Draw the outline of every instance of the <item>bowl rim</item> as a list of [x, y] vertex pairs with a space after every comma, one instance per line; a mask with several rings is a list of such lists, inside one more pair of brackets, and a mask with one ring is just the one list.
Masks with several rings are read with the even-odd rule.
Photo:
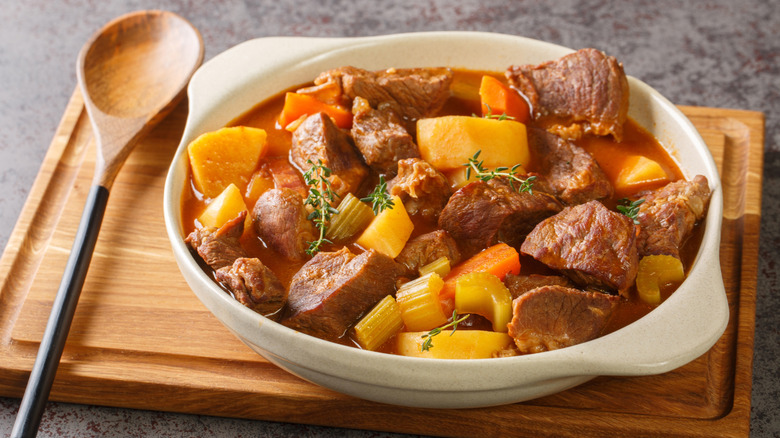
[[[303, 334], [256, 314], [230, 297], [201, 270], [183, 240], [180, 203], [183, 183], [175, 180], [187, 163], [186, 145], [198, 135], [222, 126], [240, 114], [219, 114], [230, 99], [248, 100], [243, 90], [253, 82], [269, 79], [269, 75], [318, 63], [360, 50], [421, 42], [431, 45], [470, 43], [513, 45], [551, 54], [549, 60], [573, 51], [558, 45], [522, 37], [486, 32], [445, 31], [408, 33], [367, 37], [343, 38], [275, 37], [253, 39], [240, 44], [214, 57], [195, 73], [188, 89], [190, 110], [184, 132], [166, 179], [164, 195], [165, 224], [177, 263], [188, 282], [197, 282], [199, 286], [190, 285], [204, 304], [246, 343], [259, 345], [277, 365], [291, 364], [325, 373], [333, 377], [377, 385], [378, 377], [390, 378], [392, 386], [412, 390], [441, 391], [483, 391], [572, 376], [623, 375], [644, 375], [662, 373], [681, 366], [706, 352], [724, 332], [729, 315], [719, 261], [720, 230], [722, 215], [722, 191], [714, 161], [701, 137], [688, 119], [670, 102], [654, 89], [636, 78], [629, 77], [631, 92], [643, 94], [674, 119], [701, 160], [712, 190], [702, 245], [686, 280], [672, 296], [651, 313], [625, 328], [588, 342], [553, 351], [506, 358], [459, 360], [414, 358], [367, 351], [334, 343]], [[649, 330], [658, 336], [651, 352], [631, 348], [633, 337]], [[672, 336], [678, 329], [694, 327], [700, 328], [682, 342]], [[486, 366], [505, 378], [492, 380], [481, 378]], [[708, 309], [693, 315], [682, 312], [698, 302]], [[211, 306], [219, 306], [233, 314], [228, 323]], [[267, 64], [250, 59], [258, 53], [267, 53]], [[449, 371], [460, 376], [456, 383], [448, 376]], [[448, 373], [436, 372], [445, 366]]]

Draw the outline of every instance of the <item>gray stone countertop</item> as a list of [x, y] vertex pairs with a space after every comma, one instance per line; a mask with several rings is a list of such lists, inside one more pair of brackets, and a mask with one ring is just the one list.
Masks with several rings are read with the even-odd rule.
[[[375, 35], [414, 31], [455, 30], [489, 31], [526, 36], [574, 48], [595, 47], [621, 59], [628, 74], [641, 78], [676, 104], [755, 110], [766, 114], [762, 220], [752, 393], [751, 434], [757, 437], [780, 436], [780, 358], [778, 327], [780, 308], [777, 266], [780, 261], [780, 210], [776, 201], [780, 191], [780, 4], [777, 0], [657, 1], [546, 1], [394, 0], [378, 2], [371, 0], [270, 1], [230, 0], [209, 3], [183, 0], [6, 0], [0, 8], [0, 207], [0, 248], [4, 248], [76, 82], [74, 61], [81, 46], [93, 32], [118, 15], [140, 9], [168, 9], [189, 19], [202, 33], [206, 47], [206, 59], [246, 39], [273, 35], [330, 37]], [[398, 436], [374, 432], [57, 403], [50, 403], [38, 436], [232, 436]], [[9, 435], [18, 406], [18, 399], [0, 398], [0, 436]]]

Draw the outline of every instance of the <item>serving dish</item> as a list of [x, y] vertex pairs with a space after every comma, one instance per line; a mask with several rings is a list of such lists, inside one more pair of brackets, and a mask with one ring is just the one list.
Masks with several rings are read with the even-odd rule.
[[728, 321], [728, 308], [718, 257], [722, 211], [722, 193], [715, 164], [705, 144], [689, 121], [667, 100], [643, 82], [629, 76], [631, 91], [630, 116], [658, 138], [678, 161], [687, 178], [700, 173], [709, 179], [712, 193], [702, 244], [685, 283], [666, 301], [647, 316], [621, 330], [589, 342], [559, 350], [518, 357], [461, 361], [418, 359], [359, 350], [308, 336], [266, 319], [238, 303], [209, 278], [185, 246], [180, 204], [187, 173], [186, 145], [202, 133], [218, 129], [263, 100], [287, 88], [309, 81], [322, 71], [349, 64], [370, 70], [392, 67], [445, 66], [501, 71], [511, 64], [535, 64], [567, 54], [571, 49], [524, 38], [497, 34], [465, 32], [438, 32], [344, 39], [290, 38], [265, 38], [245, 42], [213, 58], [195, 74], [189, 88], [190, 111], [184, 132], [166, 181], [164, 199], [165, 224], [180, 271], [198, 298], [223, 324], [252, 349], [280, 367], [314, 383], [361, 398], [399, 405], [442, 408], [465, 408], [518, 402], [561, 391], [600, 375], [646, 375], [666, 372], [689, 362], [707, 351], [723, 332]]

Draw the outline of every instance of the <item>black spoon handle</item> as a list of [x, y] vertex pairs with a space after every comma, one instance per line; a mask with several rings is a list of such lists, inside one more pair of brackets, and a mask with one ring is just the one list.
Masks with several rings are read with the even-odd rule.
[[109, 190], [101, 185], [93, 185], [88, 196], [74, 242], [47, 324], [10, 437], [36, 437], [41, 419], [56, 373], [83, 285], [93, 253], [108, 200]]

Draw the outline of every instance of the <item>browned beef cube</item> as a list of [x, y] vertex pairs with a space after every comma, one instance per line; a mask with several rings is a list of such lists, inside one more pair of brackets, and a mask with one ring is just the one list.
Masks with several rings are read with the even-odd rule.
[[418, 147], [398, 116], [387, 106], [376, 109], [371, 108], [367, 100], [357, 96], [354, 101], [352, 110], [354, 115], [351, 133], [356, 146], [363, 156], [365, 162], [377, 172], [387, 174], [391, 177], [396, 174], [398, 160], [420, 156]]
[[711, 193], [706, 177], [698, 175], [691, 181], [680, 180], [671, 183], [644, 197], [644, 201], [640, 206], [637, 218], [640, 223], [640, 232], [637, 243], [640, 256], [651, 255], [670, 255], [680, 259], [679, 249], [696, 223], [704, 217]]
[[535, 189], [532, 193], [524, 192], [520, 193], [511, 186], [506, 178], [500, 177], [486, 181], [478, 181], [471, 183], [455, 192], [440, 214], [438, 224], [459, 242], [461, 250], [468, 256], [499, 242], [504, 242], [511, 245], [518, 245], [537, 223], [548, 217], [561, 211], [562, 206], [553, 196]]
[[274, 273], [257, 258], [239, 258], [230, 266], [223, 267], [215, 272], [216, 279], [224, 284], [233, 294], [236, 300], [247, 307], [263, 315], [270, 315], [276, 313], [284, 306], [287, 296], [287, 291]]
[[291, 260], [303, 260], [306, 256], [305, 251], [308, 247], [308, 243], [314, 240], [318, 234], [312, 222], [307, 219], [308, 213], [304, 205], [304, 199], [297, 191], [287, 188], [271, 189], [262, 194], [255, 205], [252, 213], [256, 233], [268, 246], [283, 256]]
[[452, 72], [445, 68], [430, 68], [390, 69], [372, 72], [349, 66], [323, 72], [314, 82], [318, 85], [334, 82], [340, 84], [343, 94], [342, 105], [348, 105], [351, 100], [358, 96], [366, 99], [374, 109], [386, 105], [404, 120], [412, 121], [433, 115], [440, 110], [450, 95], [450, 85], [452, 81]]
[[317, 113], [306, 118], [293, 133], [291, 151], [291, 158], [296, 165], [305, 172], [313, 165], [321, 161], [323, 166], [327, 167], [332, 173], [329, 179], [333, 190], [341, 197], [350, 192], [355, 192], [368, 174], [368, 170], [356, 151], [348, 134], [337, 127], [325, 113]]
[[395, 281], [402, 270], [400, 266], [387, 256], [372, 250], [356, 255], [352, 253], [345, 247], [336, 252], [319, 252], [299, 270], [292, 279], [288, 299], [288, 315], [282, 320], [283, 324], [296, 330], [324, 339], [333, 340], [340, 337], [382, 298], [395, 293]]
[[513, 301], [513, 318], [509, 325], [508, 334], [513, 337], [520, 352], [526, 354], [558, 349], [574, 345], [594, 339], [602, 333], [619, 299], [618, 297], [598, 292], [586, 292], [562, 286], [544, 286], [523, 294]]
[[443, 230], [437, 230], [424, 234], [420, 235], [408, 241], [401, 252], [395, 259], [395, 260], [406, 268], [405, 275], [410, 276], [416, 275], [421, 267], [426, 265], [442, 257], [448, 257], [451, 267], [459, 262], [461, 257], [456, 241]]
[[244, 230], [244, 224], [247, 213], [242, 211], [236, 218], [228, 221], [220, 228], [206, 227], [197, 229], [188, 235], [184, 242], [190, 245], [211, 268], [216, 270], [223, 267], [232, 265], [237, 258], [248, 256], [246, 252], [240, 244], [240, 238]]
[[398, 175], [388, 183], [390, 194], [400, 196], [405, 208], [410, 215], [419, 215], [427, 220], [435, 222], [452, 194], [449, 182], [445, 176], [426, 161], [415, 158], [409, 158], [398, 161]]
[[566, 208], [558, 214], [547, 219], [538, 224], [522, 244], [521, 251], [531, 256], [550, 267], [563, 273], [582, 286], [590, 286], [625, 292], [634, 282], [638, 267], [638, 260], [636, 244], [636, 230], [632, 220], [626, 216], [609, 210], [598, 201], [591, 201], [584, 204]]
[[597, 135], [612, 135], [618, 141], [622, 140], [624, 122], [627, 118], [629, 102], [629, 86], [621, 64], [615, 58], [595, 49], [583, 49], [558, 59], [537, 65], [511, 66], [505, 74], [510, 83], [521, 91], [530, 101], [535, 119], [549, 130], [567, 139], [579, 138], [583, 133], [591, 133]]
[[525, 293], [542, 286], [557, 286], [574, 287], [572, 283], [567, 277], [554, 275], [541, 275], [537, 274], [525, 275], [508, 273], [504, 280], [505, 285], [508, 289], [513, 299], [514, 299]]
[[273, 180], [273, 188], [289, 188], [295, 190], [305, 197], [308, 196], [309, 187], [305, 184], [300, 171], [290, 164], [288, 157], [264, 157], [256, 172], [265, 180]]
[[613, 189], [611, 184], [598, 164], [589, 153], [580, 147], [558, 136], [537, 128], [528, 128], [528, 143], [538, 167], [538, 171], [542, 176], [553, 194], [568, 205], [575, 205], [598, 199], [602, 199], [612, 197]]

